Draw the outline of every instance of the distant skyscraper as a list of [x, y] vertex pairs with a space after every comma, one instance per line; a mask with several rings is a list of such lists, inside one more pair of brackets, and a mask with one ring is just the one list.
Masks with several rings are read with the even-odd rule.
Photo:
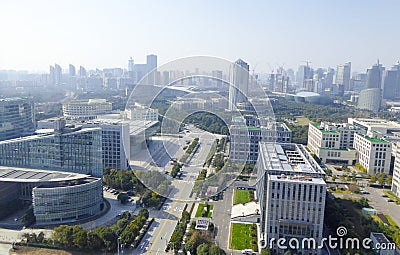
[[399, 62], [393, 66], [390, 70], [388, 70], [384, 73], [383, 80], [382, 89], [383, 87], [383, 98], [386, 99], [392, 99], [399, 98], [400, 96], [400, 64]]
[[54, 69], [55, 85], [61, 85], [62, 73], [62, 68], [57, 64], [56, 63]]
[[49, 83], [51, 85], [55, 85], [55, 68], [52, 66], [50, 66]]
[[383, 71], [386, 69], [379, 63], [379, 59], [376, 65], [375, 63], [372, 67], [372, 68], [367, 69], [367, 83], [366, 81], [367, 88], [381, 88], [382, 79]]
[[69, 76], [73, 77], [76, 76], [76, 70], [74, 65], [70, 64], [69, 65]]
[[87, 75], [86, 69], [82, 66], [80, 66], [79, 72], [79, 76], [82, 77], [86, 77]]
[[349, 62], [347, 63], [338, 65], [337, 67], [336, 78], [335, 83], [338, 85], [342, 85], [344, 86], [344, 90], [347, 91], [351, 90], [350, 86], [351, 66], [351, 62]]
[[248, 92], [249, 74], [249, 65], [239, 58], [236, 62], [231, 65], [230, 70], [230, 76], [229, 83], [230, 81], [229, 94], [229, 102], [228, 109], [232, 111], [236, 108], [236, 104], [247, 101]]
[[296, 77], [297, 88], [306, 88], [307, 86], [307, 80], [312, 79], [313, 75], [313, 71], [309, 66], [301, 65], [298, 70]]
[[147, 63], [148, 72], [150, 72], [155, 69], [157, 68], [157, 56], [152, 54], [151, 55], [147, 55], [147, 61], [146, 65]]

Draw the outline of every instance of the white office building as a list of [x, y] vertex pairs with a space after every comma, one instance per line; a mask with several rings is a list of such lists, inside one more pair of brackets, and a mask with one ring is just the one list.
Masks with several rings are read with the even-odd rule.
[[63, 115], [68, 118], [73, 119], [83, 119], [81, 120], [93, 119], [102, 114], [110, 113], [112, 110], [112, 103], [105, 100], [107, 99], [90, 99], [86, 100], [78, 100], [67, 102], [62, 104]]
[[391, 143], [383, 139], [381, 135], [375, 133], [367, 135], [355, 134], [354, 139], [354, 147], [358, 153], [358, 160], [361, 165], [366, 169], [368, 174], [384, 173], [389, 174], [390, 169], [391, 157], [392, 148]]
[[[318, 164], [313, 158], [303, 145], [290, 144], [260, 143], [260, 149], [259, 158], [257, 162], [258, 180], [256, 189], [258, 198], [260, 203], [261, 216], [260, 221], [260, 240], [269, 247], [272, 243], [272, 254], [284, 254], [285, 250], [279, 249], [277, 245], [276, 240], [284, 237], [287, 242], [293, 238], [299, 241], [299, 249], [296, 249], [303, 254], [321, 254], [321, 250], [318, 249], [318, 242], [322, 239], [326, 192], [325, 174]], [[313, 238], [317, 242], [315, 246], [301, 243], [306, 238]]]
[[259, 150], [259, 142], [271, 142], [290, 143], [292, 138], [292, 133], [286, 124], [277, 122], [269, 123], [262, 123], [265, 125], [260, 125], [258, 121], [254, 121], [255, 118], [247, 118], [246, 123], [235, 123], [230, 126], [230, 159], [234, 162], [245, 162], [249, 164], [254, 164], [257, 162]]
[[136, 103], [135, 106], [129, 109], [125, 110], [126, 118], [130, 120], [137, 121], [135, 120], [144, 121], [158, 121], [158, 109], [154, 109], [140, 105]]
[[308, 148], [325, 163], [342, 163], [350, 165], [354, 165], [356, 163], [357, 153], [354, 147], [354, 133], [365, 133], [365, 131], [351, 124], [345, 123], [341, 124], [333, 123], [323, 122], [321, 123], [310, 123], [308, 133]]

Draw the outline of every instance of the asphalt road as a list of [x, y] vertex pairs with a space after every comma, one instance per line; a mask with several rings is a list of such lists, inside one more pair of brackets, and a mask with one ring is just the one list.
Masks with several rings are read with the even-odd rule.
[[363, 197], [367, 198], [370, 202], [369, 203], [371, 207], [375, 208], [378, 212], [389, 215], [396, 223], [396, 224], [400, 226], [400, 205], [397, 205], [393, 202], [388, 202], [386, 201], [390, 198], [385, 198], [381, 196], [385, 193], [383, 193], [383, 189], [370, 187], [366, 187], [365, 190], [369, 192], [371, 194], [356, 195], [358, 194], [342, 194], [334, 193], [335, 197], [345, 198], [349, 199], [354, 198], [359, 198]]
[[[169, 142], [181, 145], [186, 144], [186, 140], [191, 140], [199, 136], [200, 147], [189, 163], [181, 169], [182, 175], [181, 179], [173, 179], [171, 186], [173, 188], [169, 196], [163, 207], [160, 211], [153, 211], [152, 216], [155, 220], [136, 250], [126, 250], [123, 254], [165, 254], [165, 249], [175, 227], [182, 213], [185, 204], [188, 203], [188, 207], [189, 209], [193, 201], [189, 196], [194, 185], [194, 181], [199, 173], [211, 147], [212, 143], [216, 138], [217, 136], [193, 127], [189, 127], [190, 132], [185, 134], [183, 137], [183, 142], [177, 138], [167, 138]], [[171, 151], [167, 147], [168, 154], [161, 152], [159, 152], [160, 158], [155, 157], [157, 165], [161, 165], [165, 170], [170, 170], [171, 166], [162, 158], [172, 156], [179, 159], [184, 153], [181, 148], [175, 150], [175, 155], [170, 155]], [[162, 166], [163, 162], [167, 163], [167, 165]], [[176, 145], [170, 145], [173, 149]]]

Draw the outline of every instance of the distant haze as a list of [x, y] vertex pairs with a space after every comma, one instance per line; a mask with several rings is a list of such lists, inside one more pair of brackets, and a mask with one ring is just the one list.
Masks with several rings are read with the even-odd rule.
[[69, 64], [80, 65], [90, 68], [122, 67], [127, 68], [128, 59], [131, 55], [137, 63], [143, 63], [147, 54], [157, 54], [160, 64], [182, 57], [196, 55], [207, 55], [220, 57], [233, 61], [241, 57], [257, 72], [269, 72], [279, 66], [296, 69], [306, 60], [312, 61], [311, 67], [334, 67], [338, 64], [351, 61], [353, 71], [363, 71], [378, 60], [386, 66], [390, 66], [400, 58], [399, 42], [400, 37], [398, 12], [400, 8], [400, 0], [376, 1], [354, 0], [316, 1], [217, 1], [213, 0], [201, 1], [104, 1], [100, 0], [28, 1], [2, 0], [0, 4], [0, 69], [41, 70], [48, 71], [48, 66], [57, 63], [66, 69]]

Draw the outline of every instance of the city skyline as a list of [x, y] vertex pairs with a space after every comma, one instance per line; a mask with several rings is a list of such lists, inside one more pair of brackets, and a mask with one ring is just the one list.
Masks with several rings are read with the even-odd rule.
[[389, 31], [395, 31], [399, 24], [393, 17], [400, 4], [396, 1], [385, 2], [385, 5], [371, 2], [367, 5], [361, 1], [325, 3], [310, 1], [304, 3], [288, 2], [279, 3], [271, 2], [263, 3], [259, 2], [230, 4], [226, 1], [210, 2], [199, 4], [178, 2], [174, 3], [159, 2], [149, 5], [147, 3], [122, 1], [117, 4], [109, 4], [105, 2], [61, 2], [56, 4], [49, 1], [16, 3], [7, 1], [0, 4], [0, 23], [9, 25], [3, 27], [3, 34], [8, 38], [0, 43], [0, 69], [11, 69], [35, 71], [45, 71], [53, 62], [65, 67], [71, 64], [84, 66], [88, 68], [127, 67], [127, 61], [131, 55], [137, 63], [144, 63], [146, 54], [158, 54], [160, 65], [178, 58], [197, 55], [215, 56], [232, 60], [243, 58], [256, 72], [265, 73], [282, 66], [296, 70], [306, 60], [310, 60], [313, 67], [335, 67], [339, 64], [351, 61], [353, 71], [363, 71], [378, 59], [387, 66], [394, 64], [398, 59], [394, 54], [398, 35]]

